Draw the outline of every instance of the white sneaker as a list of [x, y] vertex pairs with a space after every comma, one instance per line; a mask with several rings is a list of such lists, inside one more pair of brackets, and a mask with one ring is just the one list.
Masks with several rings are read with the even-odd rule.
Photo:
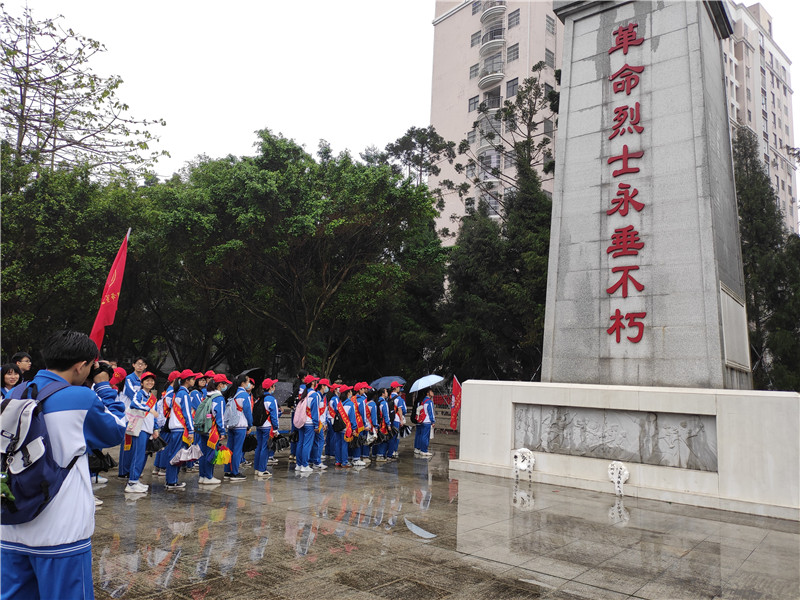
[[217, 478], [213, 477], [206, 479], [206, 484], [209, 485], [217, 484], [221, 483], [221, 480]]
[[300, 468], [301, 472], [309, 473], [313, 472], [313, 468], [310, 466], [305, 466]]
[[353, 463], [354, 466], [366, 466], [366, 464], [363, 460], [359, 459], [360, 460], [355, 460]]
[[362, 459], [361, 459], [364, 464], [367, 465], [371, 463], [371, 459], [367, 457], [362, 457]]
[[320, 470], [324, 470], [328, 468], [327, 465], [321, 463], [319, 464], [315, 464], [314, 467], [320, 469]]
[[434, 455], [430, 452], [420, 452], [420, 456], [425, 458], [429, 458], [433, 456]]
[[267, 479], [271, 477], [272, 475], [270, 472], [266, 471], [255, 471], [256, 478], [257, 477], [263, 479]]
[[414, 454], [417, 455], [421, 454], [421, 451], [417, 448], [414, 449]]
[[199, 477], [198, 480], [198, 484], [201, 485], [202, 485], [206, 484], [207, 480], [207, 478], [203, 477]]
[[148, 488], [141, 484], [137, 482], [135, 483], [129, 483], [125, 489], [125, 493], [146, 493], [148, 490]]
[[94, 496], [95, 506], [99, 506], [103, 504], [103, 501], [96, 496]]
[[98, 474], [96, 474], [92, 476], [92, 483], [99, 484], [104, 484], [108, 482], [108, 479]]

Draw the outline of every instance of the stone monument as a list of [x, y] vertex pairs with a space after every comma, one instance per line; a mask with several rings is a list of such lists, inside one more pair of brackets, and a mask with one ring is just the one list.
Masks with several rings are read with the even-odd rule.
[[[797, 441], [800, 393], [752, 391], [736, 199], [721, 43], [732, 30], [722, 1], [643, 1], [633, 2], [555, 1], [555, 12], [565, 24], [559, 127], [556, 139], [556, 169], [541, 383], [466, 380], [463, 386], [459, 458], [450, 461], [450, 470], [515, 477], [509, 453], [531, 455], [534, 481], [608, 492], [609, 475], [632, 496], [800, 520], [800, 445]], [[626, 512], [620, 501], [609, 513], [624, 521]], [[617, 464], [610, 474], [609, 461], [624, 461], [624, 472]]]
[[729, 123], [720, 39], [728, 37], [732, 30], [722, 2], [643, 2], [555, 1], [554, 10], [565, 25], [559, 128], [556, 143], [556, 177], [553, 205], [542, 381], [551, 382], [740, 389], [751, 389], [747, 325]]

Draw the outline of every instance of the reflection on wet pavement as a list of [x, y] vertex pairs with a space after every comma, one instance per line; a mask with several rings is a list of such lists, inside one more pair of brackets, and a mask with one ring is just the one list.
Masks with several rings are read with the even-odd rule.
[[401, 461], [353, 469], [296, 475], [284, 452], [269, 481], [255, 481], [249, 468], [247, 481], [198, 487], [196, 474], [180, 474], [186, 490], [166, 492], [162, 478], [142, 477], [152, 490], [144, 495], [123, 494], [124, 482], [113, 477], [95, 492], [105, 502], [97, 511], [93, 544], [96, 598], [171, 598], [191, 600], [226, 598], [449, 598], [749, 598], [800, 598], [800, 527], [798, 523], [557, 487], [513, 480], [458, 473], [458, 479], [449, 479], [448, 462], [458, 450], [446, 440], [434, 440], [432, 460], [414, 459], [410, 444], [401, 444]]

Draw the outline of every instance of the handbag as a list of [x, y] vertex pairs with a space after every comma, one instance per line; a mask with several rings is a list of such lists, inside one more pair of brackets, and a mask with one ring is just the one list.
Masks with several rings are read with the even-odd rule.
[[161, 437], [153, 439], [153, 438], [148, 439], [146, 445], [146, 454], [154, 454], [162, 450], [167, 446], [167, 442]]
[[256, 436], [253, 434], [247, 434], [243, 442], [242, 451], [243, 453], [252, 451], [256, 449], [258, 445]]
[[149, 413], [149, 411], [135, 408], [129, 408], [126, 412], [127, 421], [126, 434], [132, 436], [138, 436], [141, 432], [145, 419]]
[[95, 449], [88, 456], [89, 473], [98, 473], [108, 471], [117, 466], [117, 462], [107, 453], [103, 453], [102, 451]]

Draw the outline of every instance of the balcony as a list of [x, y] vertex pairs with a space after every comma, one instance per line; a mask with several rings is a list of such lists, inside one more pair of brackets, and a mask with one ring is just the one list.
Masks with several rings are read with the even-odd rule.
[[485, 28], [481, 41], [481, 45], [479, 53], [482, 57], [489, 55], [497, 51], [501, 51], [505, 44], [505, 30], [502, 25], [502, 21], [497, 21]]
[[501, 81], [504, 77], [504, 61], [494, 59], [496, 60], [487, 60], [479, 73], [479, 78], [478, 85], [480, 89], [485, 89]]
[[483, 2], [481, 18], [482, 23], [498, 17], [502, 18], [502, 16], [506, 9], [506, 0], [489, 0], [484, 2]]

